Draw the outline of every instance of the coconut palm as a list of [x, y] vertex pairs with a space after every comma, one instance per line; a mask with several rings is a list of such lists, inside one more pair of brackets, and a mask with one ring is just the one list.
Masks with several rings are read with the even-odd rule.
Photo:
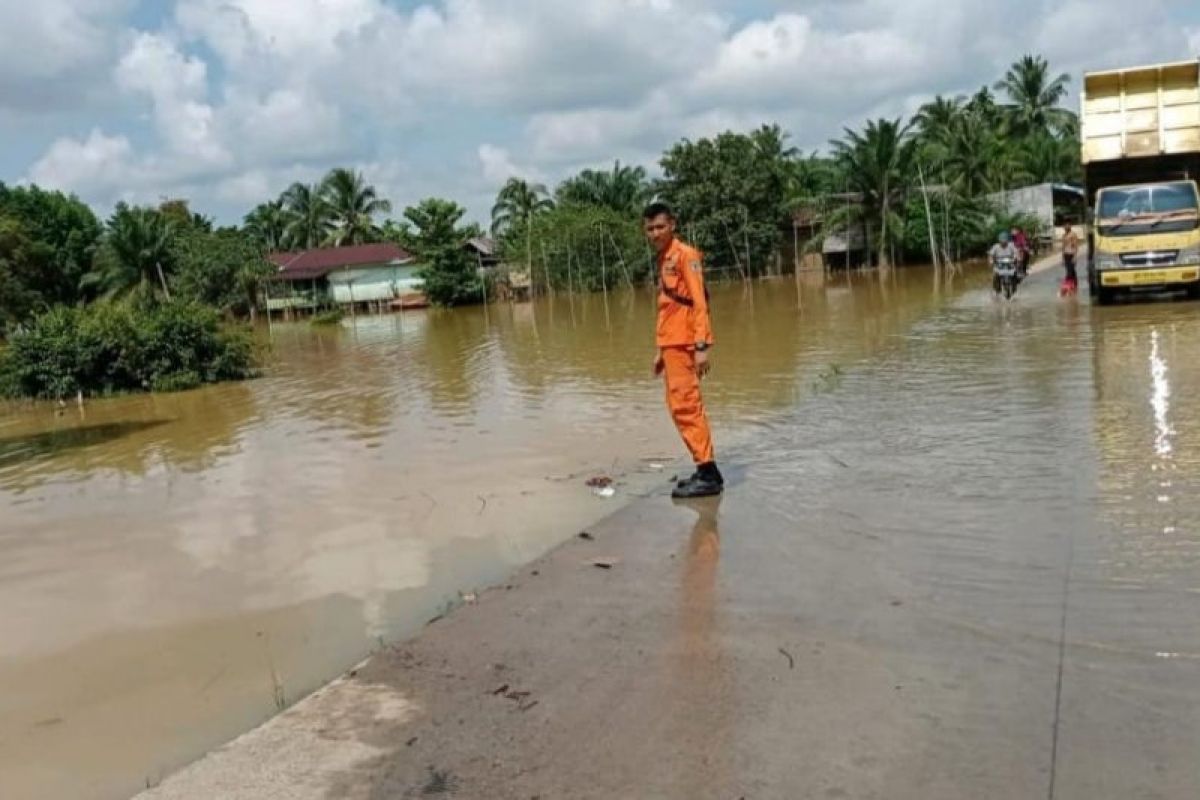
[[1070, 77], [1064, 72], [1051, 79], [1049, 64], [1045, 58], [1040, 56], [1025, 55], [1011, 66], [1003, 79], [995, 83], [995, 89], [1005, 93], [1009, 100], [1008, 110], [1014, 134], [1025, 136], [1060, 129], [1067, 117], [1074, 116], [1058, 105], [1066, 96]]
[[244, 230], [265, 252], [272, 252], [284, 249], [289, 218], [282, 199], [276, 199], [259, 205], [244, 217]]
[[296, 182], [286, 190], [280, 198], [287, 213], [288, 221], [285, 230], [285, 239], [289, 248], [308, 249], [319, 247], [324, 243], [333, 227], [330, 211], [318, 188], [313, 185]]
[[82, 279], [82, 287], [110, 299], [126, 297], [132, 294], [147, 296], [163, 295], [169, 298], [167, 279], [171, 263], [171, 247], [175, 226], [168, 217], [153, 209], [129, 206], [121, 202], [107, 223], [96, 261], [96, 268]]
[[537, 215], [554, 208], [554, 202], [548, 197], [546, 188], [543, 184], [531, 183], [518, 178], [510, 178], [498, 194], [496, 202], [491, 212], [492, 220], [491, 228], [493, 235], [500, 235], [518, 227], [523, 228], [527, 227]]
[[898, 120], [879, 119], [870, 121], [861, 132], [846, 129], [844, 139], [831, 142], [832, 152], [852, 191], [859, 193], [862, 199], [858, 212], [869, 231], [879, 231], [873, 244], [877, 244], [878, 264], [885, 268], [890, 265], [889, 253], [900, 237], [903, 224], [901, 214], [904, 196], [912, 179], [917, 140], [910, 136], [911, 123], [903, 124]]
[[621, 213], [636, 215], [650, 198], [652, 193], [644, 167], [624, 165], [618, 160], [610, 171], [602, 171], [587, 169], [560, 184], [555, 194], [559, 202], [608, 208]]
[[922, 105], [914, 117], [913, 122], [923, 140], [929, 143], [944, 143], [951, 125], [963, 112], [964, 106], [964, 101], [962, 97], [947, 98], [939, 94], [931, 101]]
[[1034, 184], [1050, 182], [1067, 182], [1078, 181], [1081, 177], [1081, 172], [1078, 143], [1074, 138], [1057, 137], [1044, 133], [1030, 138], [1021, 144], [1017, 157], [1019, 175], [1023, 180]]
[[996, 128], [983, 115], [968, 113], [955, 118], [947, 130], [942, 153], [943, 162], [948, 179], [955, 190], [965, 197], [977, 197], [985, 193], [1012, 186], [1015, 167], [1012, 149]]
[[375, 215], [388, 213], [393, 209], [390, 201], [379, 197], [375, 187], [367, 183], [362, 174], [345, 168], [335, 168], [325, 177], [320, 188], [320, 195], [329, 211], [333, 226], [327, 238], [328, 242], [337, 246], [358, 244], [378, 239], [378, 230], [373, 219]]

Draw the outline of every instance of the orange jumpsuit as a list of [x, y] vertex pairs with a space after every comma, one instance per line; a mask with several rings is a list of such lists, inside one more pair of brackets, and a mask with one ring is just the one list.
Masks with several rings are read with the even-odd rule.
[[672, 418], [696, 464], [714, 462], [712, 437], [701, 394], [695, 361], [695, 344], [703, 342], [711, 346], [713, 341], [703, 274], [702, 257], [698, 250], [675, 239], [658, 259], [660, 282], [656, 338], [658, 347], [663, 355], [667, 403]]

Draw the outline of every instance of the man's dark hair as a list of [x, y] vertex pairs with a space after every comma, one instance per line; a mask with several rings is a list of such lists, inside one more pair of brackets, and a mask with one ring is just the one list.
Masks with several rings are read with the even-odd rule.
[[660, 201], [655, 201], [646, 206], [642, 214], [643, 220], [649, 221], [661, 215], [665, 215], [671, 219], [675, 218], [674, 212], [668, 204]]

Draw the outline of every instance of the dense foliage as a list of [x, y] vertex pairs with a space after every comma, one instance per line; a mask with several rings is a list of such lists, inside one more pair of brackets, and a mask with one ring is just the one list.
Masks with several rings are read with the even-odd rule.
[[222, 328], [216, 311], [196, 303], [175, 302], [171, 303], [98, 303], [83, 307], [58, 307], [41, 315], [14, 336], [0, 354], [0, 392], [14, 396], [55, 399], [133, 391], [175, 391], [217, 381], [247, 378], [253, 369], [252, 345], [246, 333]]
[[405, 224], [401, 226], [401, 242], [414, 254], [422, 265], [420, 274], [426, 295], [435, 305], [450, 306], [480, 302], [483, 297], [483, 286], [477, 263], [470, 257], [464, 248], [465, 241], [478, 231], [462, 227], [460, 223], [466, 211], [456, 203], [443, 199], [429, 198], [404, 210]]

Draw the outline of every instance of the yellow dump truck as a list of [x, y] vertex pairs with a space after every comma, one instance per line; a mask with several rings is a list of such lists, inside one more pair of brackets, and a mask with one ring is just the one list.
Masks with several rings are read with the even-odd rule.
[[1196, 185], [1200, 174], [1200, 60], [1085, 74], [1081, 102], [1081, 132], [1082, 158], [1090, 219], [1088, 276], [1090, 292], [1098, 304], [1107, 304], [1119, 293], [1182, 289], [1200, 298], [1200, 196]]

